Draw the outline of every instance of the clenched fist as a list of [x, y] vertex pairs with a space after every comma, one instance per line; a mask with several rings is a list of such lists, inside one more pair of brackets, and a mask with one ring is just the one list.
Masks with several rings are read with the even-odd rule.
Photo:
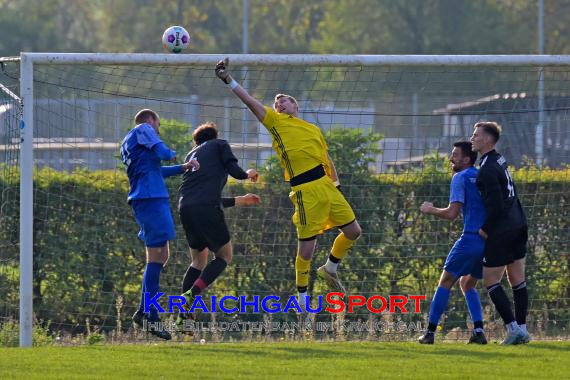
[[257, 182], [259, 176], [258, 172], [254, 169], [248, 169], [246, 172], [248, 176], [248, 180], [249, 178], [251, 182]]
[[225, 59], [220, 61], [216, 64], [215, 71], [217, 77], [221, 79], [224, 83], [228, 84], [231, 82], [232, 78], [228, 72], [229, 60], [228, 58]]

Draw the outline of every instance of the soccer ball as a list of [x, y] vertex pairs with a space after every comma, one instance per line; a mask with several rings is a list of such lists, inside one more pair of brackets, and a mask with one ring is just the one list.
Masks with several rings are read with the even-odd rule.
[[162, 42], [165, 49], [170, 52], [175, 53], [180, 53], [189, 46], [190, 38], [189, 34], [186, 29], [180, 26], [171, 26], [164, 31], [162, 38]]

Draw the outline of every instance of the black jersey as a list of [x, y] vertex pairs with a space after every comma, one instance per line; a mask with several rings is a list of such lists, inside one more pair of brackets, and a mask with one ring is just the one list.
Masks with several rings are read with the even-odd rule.
[[179, 190], [179, 209], [187, 205], [205, 205], [209, 204], [222, 206], [221, 193], [227, 181], [228, 174], [235, 178], [240, 180], [248, 178], [247, 173], [238, 165], [238, 161], [226, 140], [218, 139], [213, 139], [205, 142], [191, 150], [185, 158], [185, 162], [194, 159], [198, 160], [200, 166], [199, 170], [190, 169], [183, 174], [183, 180]]
[[517, 195], [516, 187], [508, 170], [508, 165], [504, 157], [494, 150], [492, 150], [481, 157], [480, 162], [480, 168], [476, 183], [479, 190], [487, 212], [487, 216], [485, 222], [481, 228], [489, 235], [496, 235], [508, 231], [518, 229], [527, 225], [526, 217]]

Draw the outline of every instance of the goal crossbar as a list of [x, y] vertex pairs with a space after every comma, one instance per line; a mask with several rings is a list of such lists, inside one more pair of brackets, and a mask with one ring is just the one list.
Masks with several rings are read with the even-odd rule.
[[274, 64], [289, 65], [306, 65], [357, 66], [363, 65], [368, 66], [393, 65], [416, 66], [467, 66], [476, 65], [480, 66], [489, 65], [526, 66], [530, 65], [543, 66], [570, 65], [570, 55], [334, 55], [278, 54], [183, 54], [179, 55], [167, 54], [113, 53], [22, 53], [21, 57], [29, 60], [34, 63], [55, 64], [84, 64], [117, 65], [151, 64], [164, 65], [179, 65], [184, 64], [201, 65], [214, 63], [227, 57], [231, 63], [241, 65], [270, 65]]

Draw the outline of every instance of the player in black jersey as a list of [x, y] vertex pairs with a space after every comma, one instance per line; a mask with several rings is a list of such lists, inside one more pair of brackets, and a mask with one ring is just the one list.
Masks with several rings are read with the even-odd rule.
[[[193, 139], [196, 145], [186, 156], [185, 161], [197, 160], [200, 164], [201, 171], [189, 170], [183, 176], [183, 180], [179, 190], [179, 202], [178, 206], [180, 217], [192, 255], [192, 264], [186, 273], [183, 283], [187, 285], [194, 279], [189, 290], [183, 293], [187, 300], [186, 311], [191, 307], [194, 299], [221, 274], [232, 259], [232, 247], [229, 232], [224, 218], [223, 207], [231, 206], [231, 199], [222, 199], [222, 191], [227, 181], [228, 174], [237, 179], [249, 179], [253, 182], [257, 181], [258, 175], [256, 169], [242, 170], [227, 141], [218, 138], [218, 131], [215, 123], [209, 122], [199, 126], [193, 133]], [[245, 196], [245, 198], [238, 197], [235, 201], [239, 204], [257, 204], [255, 197]], [[208, 249], [214, 252], [215, 258], [203, 267], [203, 263], [207, 261]], [[178, 326], [183, 325], [184, 314], [179, 314], [177, 321]]]
[[[191, 258], [192, 260], [183, 278], [181, 290], [181, 294], [190, 290], [196, 280], [197, 280], [208, 263], [209, 249], [206, 247], [201, 251], [191, 249]], [[248, 193], [244, 195], [232, 197], [222, 197], [221, 200], [223, 209], [234, 207], [257, 205], [261, 203], [261, 198], [256, 194]]]
[[[517, 195], [516, 187], [509, 172], [506, 160], [495, 150], [495, 146], [500, 137], [502, 130], [499, 124], [495, 122], [477, 122], [474, 127], [474, 132], [471, 138], [472, 149], [480, 153], [480, 168], [476, 183], [479, 190], [487, 212], [487, 217], [479, 233], [486, 241], [483, 262], [483, 279], [491, 299], [504, 322], [507, 328], [508, 334], [502, 344], [511, 344], [528, 343], [530, 338], [526, 328], [526, 318], [528, 306], [528, 296], [525, 279], [525, 259], [527, 248], [528, 233], [527, 220]], [[513, 315], [510, 301], [500, 283], [506, 268], [508, 280], [513, 290], [515, 309], [515, 316]]]

